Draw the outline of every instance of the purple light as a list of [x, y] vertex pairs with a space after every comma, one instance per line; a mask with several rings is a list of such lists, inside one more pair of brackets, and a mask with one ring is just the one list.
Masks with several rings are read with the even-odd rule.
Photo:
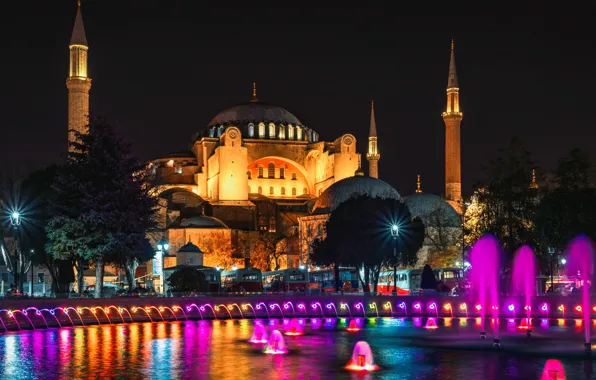
[[190, 312], [191, 311], [191, 307], [189, 306], [187, 306], [186, 309], [187, 312]]
[[289, 309], [289, 305], [287, 303], [285, 304], [284, 305], [284, 309], [287, 309], [285, 310]]
[[256, 307], [257, 310], [260, 310], [261, 308], [260, 304], [259, 303]]
[[509, 304], [508, 306], [508, 310], [510, 311], [514, 311], [515, 309], [515, 305], [513, 304]]
[[305, 305], [301, 303], [297, 305], [299, 309], [304, 309], [305, 307]]
[[430, 309], [433, 310], [436, 308], [436, 304], [435, 303], [431, 303], [429, 306]]
[[273, 310], [274, 310], [275, 306], [275, 304], [271, 304], [273, 305], [270, 305], [270, 309]]
[[316, 304], [311, 304], [312, 309], [316, 309], [317, 308], [317, 304], [315, 303]]
[[200, 309], [200, 311], [205, 311], [205, 307], [203, 306], [201, 306]]
[[414, 306], [415, 309], [420, 309], [421, 306], [420, 303], [415, 303]]
[[355, 305], [356, 309], [360, 309], [360, 304], [357, 304]]
[[327, 304], [326, 307], [327, 309], [331, 309], [333, 305], [330, 303], [331, 304]]
[[542, 304], [541, 309], [541, 310], [545, 312], [548, 311], [548, 306], [546, 303]]
[[406, 303], [405, 302], [401, 302], [399, 305], [400, 308], [403, 309], [406, 307]]

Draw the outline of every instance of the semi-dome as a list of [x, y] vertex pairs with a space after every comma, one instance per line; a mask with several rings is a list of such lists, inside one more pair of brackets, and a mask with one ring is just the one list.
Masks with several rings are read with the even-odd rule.
[[315, 204], [312, 212], [318, 214], [330, 213], [342, 203], [352, 198], [365, 195], [372, 198], [395, 199], [400, 200], [401, 198], [398, 192], [390, 185], [382, 180], [366, 176], [358, 175], [346, 178], [335, 183], [325, 190], [318, 199]]
[[[439, 223], [444, 227], [461, 227], [461, 217], [451, 205], [443, 199], [435, 195], [421, 192], [405, 197], [405, 202], [413, 216], [417, 216], [421, 218], [426, 225], [435, 225]], [[435, 218], [436, 216], [437, 220], [431, 220], [431, 218]]]
[[181, 220], [180, 227], [191, 228], [229, 228], [225, 223], [218, 219], [213, 217], [201, 215], [192, 216]]
[[226, 109], [222, 111], [211, 120], [208, 126], [227, 124], [243, 124], [249, 122], [257, 123], [262, 122], [270, 122], [287, 124], [302, 125], [299, 119], [285, 108], [260, 102], [250, 102], [243, 104], [237, 105]]
[[189, 240], [189, 242], [181, 247], [178, 251], [178, 253], [203, 253], [200, 248], [191, 242]]

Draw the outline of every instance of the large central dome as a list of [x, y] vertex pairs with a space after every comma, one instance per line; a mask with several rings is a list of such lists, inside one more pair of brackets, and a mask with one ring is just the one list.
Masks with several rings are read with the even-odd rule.
[[254, 123], [265, 122], [271, 122], [285, 124], [302, 125], [299, 119], [289, 111], [284, 108], [260, 102], [251, 102], [243, 104], [237, 105], [226, 109], [222, 111], [211, 120], [208, 126], [227, 124], [242, 124], [250, 122]]
[[335, 183], [325, 190], [317, 200], [313, 209], [313, 213], [318, 214], [323, 214], [330, 213], [342, 203], [352, 198], [365, 195], [372, 198], [393, 199], [401, 200], [401, 198], [398, 192], [389, 184], [379, 179], [365, 176], [356, 175], [356, 176], [346, 178]]

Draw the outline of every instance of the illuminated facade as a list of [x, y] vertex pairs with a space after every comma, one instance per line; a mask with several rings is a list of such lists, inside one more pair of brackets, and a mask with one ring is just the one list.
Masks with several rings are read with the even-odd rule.
[[68, 139], [69, 143], [75, 140], [73, 131], [84, 133], [85, 129], [88, 124], [89, 108], [89, 93], [91, 86], [91, 78], [88, 77], [87, 68], [87, 61], [88, 45], [86, 37], [79, 2], [71, 40], [69, 45], [70, 55], [69, 73], [66, 81], [66, 85], [68, 90]]

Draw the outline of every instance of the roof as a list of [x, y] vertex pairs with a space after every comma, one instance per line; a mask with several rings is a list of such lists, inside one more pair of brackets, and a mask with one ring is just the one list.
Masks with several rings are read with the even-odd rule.
[[79, 2], [72, 35], [70, 45], [79, 45], [88, 46], [84, 27], [81, 13], [80, 2]]
[[228, 229], [229, 227], [219, 219], [213, 217], [201, 215], [192, 216], [187, 218], [182, 219], [179, 224], [180, 227], [189, 228], [223, 228]]
[[377, 137], [377, 133], [375, 116], [374, 109], [374, 101], [371, 101], [371, 113], [370, 120], [369, 137]]
[[257, 102], [250, 102], [238, 105], [225, 109], [218, 114], [209, 122], [208, 126], [235, 123], [240, 124], [246, 122], [281, 122], [284, 124], [289, 124], [302, 125], [299, 119], [285, 108], [256, 101]]
[[448, 84], [447, 88], [458, 88], [458, 82], [457, 78], [455, 60], [454, 45], [454, 41], [452, 38], [451, 45], [450, 65], [449, 69]]
[[366, 176], [354, 176], [346, 178], [335, 183], [325, 190], [318, 199], [314, 205], [313, 212], [318, 214], [325, 213], [329, 213], [342, 203], [354, 197], [366, 195], [372, 198], [393, 199], [401, 199], [400, 195], [393, 187], [382, 180]]
[[445, 200], [435, 195], [421, 192], [410, 195], [405, 198], [405, 202], [413, 216], [417, 216], [421, 218], [427, 227], [438, 227], [439, 223], [443, 227], [461, 227], [461, 217], [453, 207]]
[[199, 253], [203, 254], [203, 252], [200, 248], [189, 241], [188, 243], [181, 247], [178, 251], [178, 253]]

